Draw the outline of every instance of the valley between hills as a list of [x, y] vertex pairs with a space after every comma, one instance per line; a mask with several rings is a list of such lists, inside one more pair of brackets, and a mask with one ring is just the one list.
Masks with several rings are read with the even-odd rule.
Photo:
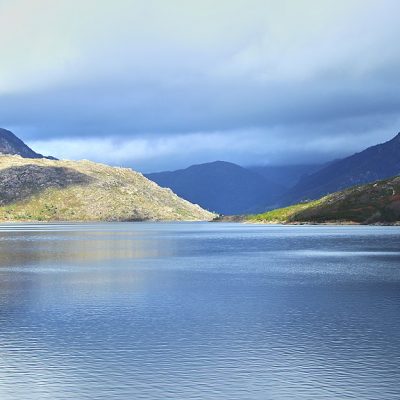
[[193, 166], [183, 170], [154, 173], [144, 175], [129, 168], [114, 167], [85, 160], [78, 161], [62, 160], [36, 153], [10, 131], [0, 128], [0, 221], [216, 221], [233, 221], [237, 222], [294, 224], [305, 223], [397, 224], [400, 219], [400, 133], [389, 141], [372, 147], [343, 159], [319, 166], [285, 167], [257, 167], [247, 168], [221, 161]]

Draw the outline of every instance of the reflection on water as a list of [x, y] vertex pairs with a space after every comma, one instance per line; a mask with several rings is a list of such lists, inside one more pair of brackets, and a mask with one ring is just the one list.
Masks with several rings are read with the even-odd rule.
[[82, 231], [34, 232], [30, 231], [26, 232], [20, 231], [13, 234], [0, 231], [0, 268], [6, 266], [24, 266], [28, 264], [45, 263], [56, 263], [66, 261], [83, 263], [117, 258], [122, 259], [169, 256], [173, 250], [174, 243], [154, 237], [148, 238], [129, 231], [115, 232], [112, 236], [108, 232], [96, 231]]
[[201, 223], [181, 224], [128, 224], [0, 225], [0, 399], [345, 399], [400, 399], [400, 228], [367, 227], [288, 227]]

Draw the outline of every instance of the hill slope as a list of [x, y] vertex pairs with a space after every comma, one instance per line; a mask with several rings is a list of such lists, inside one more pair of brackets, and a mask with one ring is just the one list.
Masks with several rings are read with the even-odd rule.
[[[47, 158], [40, 154], [35, 152], [29, 147], [20, 139], [16, 136], [10, 131], [2, 128], [0, 128], [0, 153], [3, 154], [19, 155], [25, 158]], [[54, 157], [48, 157], [52, 159]]]
[[300, 164], [298, 165], [291, 165], [271, 166], [267, 165], [263, 166], [256, 166], [246, 167], [250, 170], [256, 172], [271, 182], [274, 182], [285, 187], [287, 190], [297, 184], [299, 180], [305, 176], [315, 172], [325, 166], [318, 164]]
[[281, 200], [281, 204], [291, 204], [305, 200], [315, 199], [330, 193], [336, 192], [345, 188], [394, 176], [400, 173], [400, 133], [391, 140], [385, 143], [370, 147], [359, 153], [332, 163], [318, 171], [301, 179], [298, 183], [283, 196]]
[[116, 168], [88, 161], [65, 161], [42, 159], [28, 159], [17, 156], [0, 156], [0, 220], [12, 221], [18, 220], [73, 221], [115, 221], [138, 220], [208, 220], [213, 218], [213, 214], [180, 198], [169, 190], [161, 188], [138, 173], [126, 168]]
[[248, 221], [255, 222], [285, 223], [306, 222], [316, 223], [335, 222], [376, 223], [396, 223], [400, 222], [400, 176], [364, 185], [352, 187], [346, 190], [334, 193], [312, 202], [302, 203], [288, 207], [275, 210], [262, 214], [250, 216], [246, 218]]
[[268, 181], [258, 174], [245, 168], [229, 162], [217, 161], [216, 162], [194, 165], [182, 170], [146, 174], [145, 176], [157, 183], [161, 186], [170, 188], [180, 196], [192, 202], [199, 204], [206, 209], [227, 215], [265, 210], [266, 206], [274, 201], [278, 194], [283, 193], [283, 187], [277, 184]]

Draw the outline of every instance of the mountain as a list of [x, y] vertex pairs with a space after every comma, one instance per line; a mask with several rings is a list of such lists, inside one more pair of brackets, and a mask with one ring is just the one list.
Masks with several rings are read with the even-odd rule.
[[324, 166], [320, 164], [301, 164], [299, 165], [293, 165], [271, 166], [252, 166], [247, 168], [255, 172], [256, 172], [266, 178], [270, 181], [283, 186], [288, 189], [292, 187], [297, 184], [300, 179], [305, 176], [315, 172]]
[[170, 190], [161, 188], [141, 174], [130, 169], [113, 167], [88, 161], [63, 161], [40, 158], [23, 158], [19, 156], [4, 155], [0, 157], [0, 220], [5, 221], [31, 220], [50, 221], [121, 221], [144, 220], [211, 220], [215, 215], [180, 198]]
[[400, 173], [400, 133], [390, 141], [370, 147], [363, 151], [355, 154], [351, 156], [331, 163], [314, 173], [304, 177], [280, 199], [281, 204], [292, 204], [301, 201], [315, 199], [325, 195], [348, 187], [394, 176]]
[[223, 161], [216, 161], [209, 163], [195, 165], [179, 170], [146, 174], [145, 176], [163, 187], [167, 187], [173, 190], [176, 194], [209, 210], [227, 215], [254, 212], [265, 210], [266, 206], [274, 202], [276, 197], [283, 192], [284, 188], [280, 185], [269, 181], [257, 173], [232, 163]]
[[348, 189], [331, 194], [318, 200], [306, 203], [302, 203], [284, 208], [273, 210], [262, 214], [246, 217], [247, 221], [254, 222], [281, 223], [361, 223], [365, 224], [372, 223], [400, 223], [400, 176], [364, 185], [352, 187]]
[[4, 154], [19, 155], [25, 158], [45, 158], [54, 159], [54, 157], [45, 157], [41, 154], [35, 152], [29, 147], [20, 139], [16, 136], [10, 131], [2, 128], [0, 128], [0, 154]]

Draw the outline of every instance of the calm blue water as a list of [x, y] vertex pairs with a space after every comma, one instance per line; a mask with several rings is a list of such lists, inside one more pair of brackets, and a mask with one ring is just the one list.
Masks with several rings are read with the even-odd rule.
[[369, 227], [253, 226], [209, 223], [157, 224], [119, 224], [61, 225], [0, 225], [0, 399], [207, 399], [400, 399], [400, 227]]

